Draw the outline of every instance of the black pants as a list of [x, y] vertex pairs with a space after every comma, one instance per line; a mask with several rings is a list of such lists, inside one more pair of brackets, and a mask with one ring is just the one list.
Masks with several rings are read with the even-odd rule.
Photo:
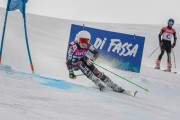
[[165, 50], [167, 54], [167, 61], [170, 62], [171, 62], [171, 41], [163, 40], [162, 41], [163, 43], [161, 47], [161, 52], [158, 58], [158, 60], [161, 60], [163, 55], [164, 55]]

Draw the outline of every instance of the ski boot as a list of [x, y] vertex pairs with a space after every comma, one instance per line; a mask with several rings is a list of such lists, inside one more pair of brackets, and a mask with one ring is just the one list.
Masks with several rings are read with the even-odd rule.
[[98, 86], [100, 91], [103, 91], [105, 87], [101, 82]]
[[92, 74], [89, 78], [91, 79], [94, 84], [98, 86], [100, 91], [103, 91], [105, 87], [104, 86], [101, 82], [96, 76]]
[[160, 62], [162, 61], [158, 60], [157, 59], [155, 69], [160, 69]]
[[123, 89], [116, 84], [112, 82], [112, 80], [106, 76], [106, 79], [102, 81], [109, 87], [112, 88], [113, 91], [117, 92], [121, 92], [121, 93], [125, 90]]
[[171, 68], [172, 66], [171, 62], [167, 62], [167, 71], [170, 72], [171, 72]]
[[93, 79], [92, 82], [93, 82], [98, 86], [100, 91], [103, 91], [105, 87], [104, 86], [99, 79]]
[[132, 96], [135, 96], [137, 92], [138, 91], [134, 91], [126, 90], [117, 85], [118, 84], [113, 83], [113, 81], [108, 77], [104, 74], [102, 73], [101, 77], [99, 79], [104, 82], [107, 86], [111, 88], [113, 91], [121, 93]]

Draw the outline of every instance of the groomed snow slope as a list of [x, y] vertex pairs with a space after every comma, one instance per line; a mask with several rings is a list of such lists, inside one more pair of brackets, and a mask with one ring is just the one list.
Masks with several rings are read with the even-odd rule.
[[[159, 50], [148, 59], [149, 54], [158, 47], [158, 33], [163, 25], [149, 25], [127, 24], [118, 24], [96, 23], [72, 21], [38, 16], [27, 14], [27, 22], [29, 41], [32, 57], [35, 68], [35, 75], [28, 74], [31, 73], [27, 54], [23, 29], [23, 23], [21, 15], [19, 12], [9, 12], [9, 14], [3, 52], [2, 61], [0, 68], [0, 115], [3, 120], [70, 120], [74, 119], [81, 120], [120, 120], [118, 119], [129, 120], [179, 120], [180, 115], [180, 78], [179, 74], [175, 75], [170, 73], [167, 73], [153, 69], [155, 61], [160, 51]], [[80, 25], [84, 24], [91, 27], [118, 32], [146, 36], [142, 65], [141, 73], [134, 73], [118, 70], [102, 64], [101, 65], [118, 74], [146, 88], [148, 88], [150, 92], [146, 92], [127, 82], [107, 72], [102, 70], [105, 73], [115, 82], [124, 88], [131, 90], [137, 90], [139, 91], [136, 97], [132, 97], [107, 90], [104, 92], [99, 92], [95, 85], [84, 76], [79, 77], [75, 80], [71, 80], [68, 78], [68, 74], [65, 63], [65, 59], [67, 46], [70, 32], [71, 23]], [[177, 68], [175, 70], [173, 62], [173, 71], [180, 72], [180, 68], [178, 48], [180, 42], [177, 42], [177, 46], [174, 50], [176, 57], [176, 64]], [[2, 31], [4, 21], [5, 9], [0, 8], [0, 34]], [[166, 69], [166, 55], [165, 55], [162, 62], [162, 68]], [[180, 31], [180, 25], [175, 26], [177, 33]]]

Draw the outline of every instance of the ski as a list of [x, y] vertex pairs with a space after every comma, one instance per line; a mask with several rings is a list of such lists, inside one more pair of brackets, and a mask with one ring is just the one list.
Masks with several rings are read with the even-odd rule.
[[177, 74], [177, 72], [167, 71], [169, 70], [164, 70], [162, 71], [167, 72]]
[[[115, 91], [111, 90], [110, 91], [118, 93], [123, 94], [130, 96], [135, 97], [138, 91], [132, 91], [123, 89], [125, 90], [122, 92]], [[106, 91], [105, 90], [105, 87], [104, 86], [101, 88], [98, 89], [102, 92]], [[106, 90], [107, 90], [107, 89], [106, 88]], [[108, 91], [109, 91], [109, 90], [108, 89]]]
[[158, 70], [171, 73], [176, 74], [178, 73], [174, 71], [171, 71], [165, 70], [154, 68], [157, 70]]
[[136, 91], [124, 90], [122, 93], [126, 95], [132, 96], [135, 97], [138, 91]]

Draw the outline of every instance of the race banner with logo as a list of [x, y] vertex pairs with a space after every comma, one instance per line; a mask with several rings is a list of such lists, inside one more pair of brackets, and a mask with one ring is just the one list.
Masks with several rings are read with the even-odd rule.
[[[76, 34], [81, 31], [84, 30], [88, 31], [91, 35], [91, 44], [100, 51], [101, 54], [96, 62], [99, 63], [103, 64], [103, 63], [107, 65], [108, 64], [112, 66], [113, 67], [123, 70], [135, 72], [140, 72], [141, 66], [142, 57], [144, 45], [145, 37], [138, 36], [121, 33], [113, 32], [110, 31], [93, 28], [82, 26], [72, 24], [71, 29], [69, 41], [69, 43], [75, 40]], [[91, 53], [87, 54], [90, 55], [90, 54]]]

